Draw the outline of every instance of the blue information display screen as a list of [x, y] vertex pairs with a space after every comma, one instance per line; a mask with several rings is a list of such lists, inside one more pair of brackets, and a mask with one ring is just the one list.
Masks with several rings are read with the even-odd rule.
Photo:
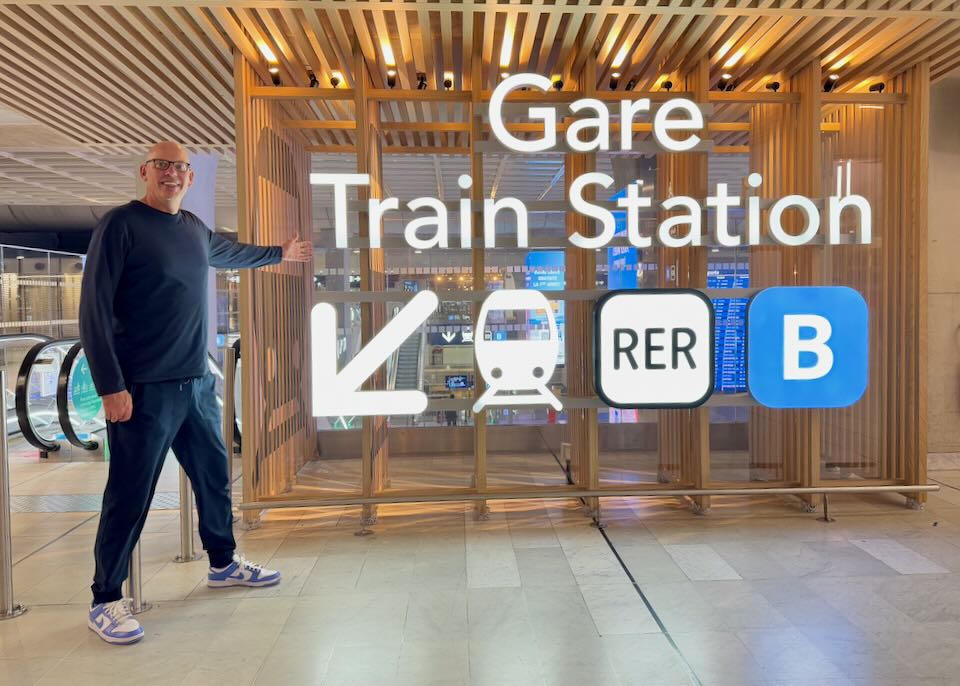
[[[630, 289], [636, 288], [638, 283], [638, 273], [640, 253], [636, 247], [617, 247], [607, 248], [608, 271], [608, 286], [609, 290]], [[615, 236], [623, 236], [627, 234], [627, 220], [625, 211], [614, 211], [615, 225]], [[613, 201], [626, 197], [626, 189], [622, 189], [611, 197]]]
[[[716, 319], [715, 334], [715, 364], [716, 368], [715, 391], [725, 393], [745, 392], [747, 388], [746, 377], [745, 344], [745, 318], [748, 302], [747, 298], [718, 298], [713, 301]], [[749, 288], [749, 267], [747, 262], [725, 262], [708, 265], [707, 287], [713, 289], [736, 288]]]
[[[565, 289], [565, 253], [561, 250], [555, 251], [538, 251], [528, 253], [525, 257], [525, 288], [542, 291], [560, 291]], [[557, 364], [564, 365], [565, 355], [565, 349], [563, 343], [565, 336], [565, 304], [563, 300], [550, 301], [558, 330], [559, 338], [561, 342], [558, 357]], [[527, 315], [527, 324], [534, 328], [542, 328], [547, 326], [546, 317], [530, 311]]]
[[446, 387], [451, 390], [456, 389], [466, 389], [470, 387], [469, 379], [467, 375], [449, 375], [445, 377]]

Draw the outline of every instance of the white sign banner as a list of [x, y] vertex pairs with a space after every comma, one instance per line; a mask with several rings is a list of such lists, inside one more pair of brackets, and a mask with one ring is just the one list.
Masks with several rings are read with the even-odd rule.
[[701, 292], [687, 289], [623, 291], [612, 292], [599, 302], [595, 313], [596, 383], [598, 394], [609, 406], [623, 408], [649, 408], [694, 407], [703, 404], [712, 393], [714, 384], [714, 362], [713, 351], [714, 317], [712, 304]]

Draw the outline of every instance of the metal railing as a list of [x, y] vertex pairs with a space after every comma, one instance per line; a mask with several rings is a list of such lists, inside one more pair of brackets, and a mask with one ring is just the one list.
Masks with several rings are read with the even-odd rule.
[[[5, 424], [0, 439], [0, 620], [16, 617], [26, 612], [27, 608], [15, 602], [14, 598], [13, 577], [10, 482], [7, 432]], [[0, 369], [0, 388], [6, 388], [6, 373]]]

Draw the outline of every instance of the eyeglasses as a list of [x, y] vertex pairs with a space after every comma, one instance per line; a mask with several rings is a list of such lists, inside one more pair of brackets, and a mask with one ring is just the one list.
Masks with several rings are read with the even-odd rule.
[[161, 159], [151, 159], [146, 161], [146, 164], [152, 164], [157, 170], [162, 171], [166, 170], [172, 165], [175, 170], [180, 173], [185, 173], [192, 167], [188, 162], [180, 161], [173, 161]]

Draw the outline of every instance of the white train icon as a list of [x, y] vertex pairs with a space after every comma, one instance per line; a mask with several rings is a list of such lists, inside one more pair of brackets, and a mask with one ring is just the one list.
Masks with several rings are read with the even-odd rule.
[[483, 331], [491, 311], [544, 310], [548, 326], [548, 338], [543, 340], [488, 340], [483, 336], [476, 336], [474, 342], [477, 365], [488, 387], [472, 408], [475, 413], [490, 405], [538, 405], [546, 403], [558, 411], [562, 409], [562, 402], [546, 387], [556, 367], [560, 345], [557, 323], [549, 301], [539, 290], [516, 289], [494, 291], [484, 300], [474, 331]]

